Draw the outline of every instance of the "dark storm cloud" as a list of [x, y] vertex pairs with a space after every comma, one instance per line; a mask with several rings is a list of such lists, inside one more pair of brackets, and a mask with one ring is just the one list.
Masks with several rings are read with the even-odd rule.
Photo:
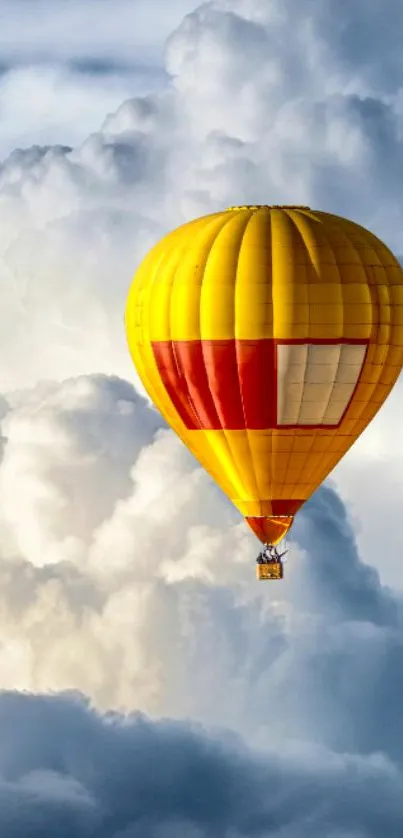
[[[403, 23], [403, 8], [399, 0], [389, 0], [387, 8], [382, 0], [374, 0], [369, 4], [364, 0], [326, 0], [320, 3], [311, 0], [311, 22], [317, 34], [321, 36], [328, 42], [331, 51], [339, 63], [344, 65], [345, 71], [359, 68], [362, 79], [384, 92], [392, 92], [401, 87], [402, 71], [401, 35]], [[294, 0], [294, 4], [297, 9], [298, 5]]]
[[97, 61], [108, 61], [130, 65], [138, 59], [140, 53], [146, 62], [162, 64], [161, 55], [163, 42], [174, 26], [179, 24], [182, 18], [197, 5], [197, 0], [173, 0], [168, 4], [163, 0], [149, 0], [146, 4], [129, 0], [73, 0], [11, 0], [2, 0], [2, 25], [0, 31], [0, 47], [3, 58], [11, 63], [28, 60], [34, 63], [44, 61], [64, 62], [73, 59], [93, 59]]
[[[107, 77], [130, 75], [153, 84], [158, 81], [167, 83], [168, 77], [164, 69], [151, 63], [136, 61], [135, 56], [129, 61], [129, 57], [119, 60], [119, 58], [91, 55], [61, 62], [64, 68], [78, 75]], [[9, 61], [0, 61], [0, 77], [11, 71], [18, 70], [40, 69], [44, 71], [48, 68], [52, 69], [60, 65], [54, 57], [39, 53], [34, 56], [26, 55], [20, 55]]]
[[384, 833], [390, 838], [400, 838], [403, 826], [402, 776], [386, 758], [374, 757], [367, 760], [346, 756], [338, 757], [321, 750], [290, 755], [254, 753], [231, 735], [213, 735], [179, 722], [152, 722], [141, 716], [98, 715], [78, 696], [45, 697], [3, 693], [0, 697], [0, 831], [8, 838], [155, 838], [160, 836], [220, 838], [224, 836], [304, 838], [309, 830], [310, 838], [359, 836], [363, 838], [375, 838]]
[[289, 584], [289, 595], [296, 614], [295, 624], [288, 637], [287, 649], [272, 683], [271, 703], [280, 703], [285, 720], [283, 730], [291, 737], [302, 737], [341, 753], [348, 752], [362, 755], [379, 752], [386, 754], [397, 764], [403, 765], [403, 723], [402, 716], [403, 696], [403, 604], [399, 596], [381, 584], [377, 571], [360, 560], [351, 524], [345, 508], [334, 490], [325, 486], [316, 493], [296, 520], [294, 534], [296, 541], [305, 549], [305, 554], [295, 569]]
[[377, 570], [363, 563], [359, 556], [353, 528], [346, 508], [336, 492], [326, 484], [318, 490], [304, 508], [303, 513], [295, 519], [293, 534], [306, 551], [303, 571], [298, 577], [298, 586], [304, 586], [304, 597], [305, 607], [310, 603], [316, 612], [321, 611], [327, 620], [369, 622], [381, 626], [397, 627], [402, 624], [403, 610], [401, 604], [394, 593], [381, 584]]

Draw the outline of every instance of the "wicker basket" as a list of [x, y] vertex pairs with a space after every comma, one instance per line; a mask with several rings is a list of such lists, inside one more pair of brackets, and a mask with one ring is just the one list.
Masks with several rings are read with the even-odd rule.
[[258, 580], [274, 580], [283, 579], [283, 567], [281, 562], [269, 562], [267, 563], [257, 563], [256, 568], [256, 574]]

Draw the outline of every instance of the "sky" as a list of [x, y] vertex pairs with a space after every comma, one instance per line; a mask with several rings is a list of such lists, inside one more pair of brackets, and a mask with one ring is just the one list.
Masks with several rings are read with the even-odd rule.
[[403, 606], [401, 510], [403, 506], [402, 382], [350, 453], [299, 514], [292, 531], [291, 554], [281, 587], [257, 585], [253, 562], [258, 544], [235, 510], [150, 405], [129, 360], [123, 326], [124, 304], [131, 278], [144, 253], [167, 231], [198, 215], [239, 203], [301, 203], [346, 216], [370, 228], [403, 258], [403, 102], [402, 3], [382, 0], [218, 0], [198, 6], [185, 0], [0, 0], [0, 273], [2, 289], [0, 337], [0, 833], [12, 838], [319, 838], [400, 838], [403, 833]]

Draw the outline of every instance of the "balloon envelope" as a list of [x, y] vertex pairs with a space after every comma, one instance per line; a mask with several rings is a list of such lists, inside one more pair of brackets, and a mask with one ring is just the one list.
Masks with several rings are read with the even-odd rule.
[[290, 527], [296, 512], [317, 488], [374, 417], [396, 381], [403, 364], [403, 272], [396, 258], [378, 238], [357, 224], [340, 217], [302, 207], [239, 206], [197, 219], [168, 234], [143, 260], [131, 285], [126, 308], [126, 332], [132, 359], [147, 392], [163, 416], [239, 510], [262, 542], [278, 543]]

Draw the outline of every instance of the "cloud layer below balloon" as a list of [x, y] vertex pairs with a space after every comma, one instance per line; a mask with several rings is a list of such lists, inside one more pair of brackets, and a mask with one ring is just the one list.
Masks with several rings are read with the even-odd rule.
[[[309, 749], [302, 747], [258, 754], [233, 735], [212, 734], [198, 727], [170, 721], [151, 722], [139, 715], [124, 718], [117, 715], [99, 716], [77, 695], [54, 698], [19, 696], [11, 693], [0, 696], [0, 729], [2, 744], [0, 767], [0, 828], [9, 836], [77, 838], [138, 838], [142, 836], [176, 838], [205, 838], [212, 835], [256, 836], [285, 835], [289, 838], [303, 838], [308, 828], [312, 838], [319, 838], [324, 834], [340, 836], [360, 835], [373, 838], [383, 832], [397, 838], [402, 827], [401, 771], [385, 756], [362, 757], [329, 753], [325, 748]], [[21, 734], [9, 736], [16, 728]]]

